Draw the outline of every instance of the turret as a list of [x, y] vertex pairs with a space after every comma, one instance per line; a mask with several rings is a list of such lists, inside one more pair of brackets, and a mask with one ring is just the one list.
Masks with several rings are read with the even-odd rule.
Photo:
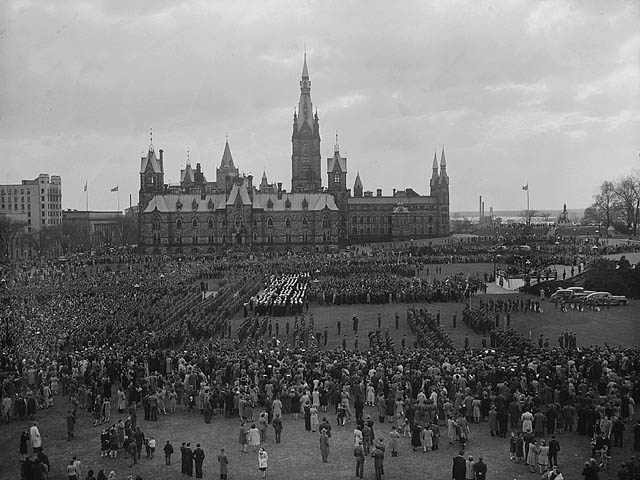
[[341, 157], [338, 141], [338, 136], [336, 132], [336, 142], [334, 146], [334, 153], [333, 157], [327, 158], [327, 177], [328, 175], [327, 189], [329, 193], [333, 194], [336, 200], [340, 200], [342, 196], [346, 196], [347, 188], [346, 184], [347, 166], [347, 157]]
[[435, 151], [434, 150], [434, 154], [432, 168], [432, 176], [430, 182], [430, 195], [433, 196], [435, 195], [437, 187], [439, 181], [438, 168], [438, 164], [437, 155]]
[[363, 186], [358, 170], [357, 175], [354, 183], [353, 192], [353, 196], [359, 198], [363, 197]]

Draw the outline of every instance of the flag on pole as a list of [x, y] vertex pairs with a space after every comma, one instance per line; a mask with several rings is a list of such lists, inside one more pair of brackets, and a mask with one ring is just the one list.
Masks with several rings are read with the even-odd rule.
[[86, 180], [84, 187], [84, 192], [88, 191], [87, 190], [87, 182]]
[[528, 191], [529, 187], [528, 189], [528, 184], [527, 184], [523, 186], [522, 185], [522, 190]]
[[119, 186], [116, 186], [112, 188], [111, 191], [112, 192], [117, 192], [119, 188]]

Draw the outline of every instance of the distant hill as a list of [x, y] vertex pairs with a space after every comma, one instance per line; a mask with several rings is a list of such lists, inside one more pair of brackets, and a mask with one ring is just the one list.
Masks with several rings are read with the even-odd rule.
[[[476, 209], [475, 211], [451, 211], [451, 217], [453, 220], [461, 218], [466, 218], [470, 220], [478, 220], [479, 213]], [[524, 209], [519, 210], [514, 210], [494, 211], [493, 216], [508, 219], [518, 218], [522, 216]], [[535, 210], [538, 217], [544, 216], [545, 214], [549, 214], [549, 220], [554, 221], [558, 218], [562, 211], [561, 209], [556, 210]], [[567, 209], [569, 215], [569, 219], [578, 223], [582, 218], [584, 214], [584, 209]], [[485, 216], [489, 216], [489, 211], [485, 210]]]

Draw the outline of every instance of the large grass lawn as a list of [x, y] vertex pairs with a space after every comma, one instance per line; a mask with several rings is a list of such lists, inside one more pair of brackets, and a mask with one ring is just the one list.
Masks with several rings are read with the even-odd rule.
[[[222, 447], [226, 448], [229, 459], [229, 479], [260, 479], [255, 453], [242, 454], [238, 442], [238, 419], [215, 418], [208, 426], [198, 413], [188, 413], [181, 407], [175, 415], [162, 416], [158, 422], [139, 421], [147, 435], [153, 435], [159, 443], [154, 460], [144, 459], [132, 469], [124, 458], [101, 460], [99, 450], [99, 428], [93, 428], [88, 413], [80, 412], [76, 438], [71, 442], [66, 441], [65, 400], [57, 396], [54, 408], [37, 414], [44, 446], [52, 465], [52, 479], [67, 479], [65, 466], [72, 455], [77, 455], [84, 464], [83, 480], [88, 468], [114, 470], [119, 480], [130, 474], [140, 474], [143, 479], [180, 479], [180, 460], [179, 449], [181, 442], [201, 443], [207, 455], [204, 466], [205, 478], [218, 478], [217, 454]], [[355, 463], [352, 453], [352, 423], [344, 427], [335, 427], [335, 416], [330, 411], [329, 421], [334, 426], [329, 463], [321, 463], [317, 433], [305, 432], [302, 420], [294, 421], [289, 415], [284, 420], [283, 443], [275, 445], [272, 430], [266, 447], [270, 457], [268, 478], [285, 480], [312, 479], [354, 479]], [[637, 321], [640, 314], [640, 302], [633, 302], [627, 307], [617, 307], [599, 312], [560, 312], [550, 303], [544, 303], [544, 313], [512, 314], [512, 326], [525, 335], [531, 334], [535, 340], [541, 332], [555, 345], [558, 334], [568, 329], [577, 333], [578, 346], [597, 344], [639, 345], [640, 337]], [[407, 334], [409, 346], [413, 341], [406, 322], [406, 304], [321, 306], [312, 304], [308, 313], [313, 313], [317, 330], [329, 329], [328, 348], [341, 348], [341, 337], [337, 336], [336, 323], [339, 318], [342, 322], [342, 333], [347, 334], [349, 350], [353, 347], [354, 334], [351, 327], [351, 318], [355, 312], [359, 318], [360, 349], [368, 348], [367, 331], [377, 328], [377, 314], [382, 314], [383, 328], [388, 327], [399, 347], [402, 335]], [[412, 451], [408, 438], [401, 439], [400, 455], [393, 459], [389, 453], [385, 460], [385, 479], [450, 479], [452, 457], [457, 453], [457, 447], [446, 444], [446, 428], [442, 427], [443, 442], [439, 451], [425, 454]], [[523, 465], [516, 465], [508, 458], [508, 440], [490, 437], [486, 424], [471, 425], [471, 435], [467, 453], [476, 457], [483, 455], [489, 469], [489, 478], [503, 480], [540, 478], [537, 474], [530, 474]], [[0, 479], [19, 480], [18, 441], [21, 430], [29, 427], [29, 422], [0, 424], [0, 437], [5, 445], [0, 451]], [[581, 464], [590, 455], [589, 440], [574, 433], [558, 435], [561, 446], [558, 462], [567, 479], [580, 478]], [[464, 304], [440, 303], [426, 306], [436, 312], [441, 311], [442, 324], [457, 346], [462, 346], [465, 336], [469, 335], [472, 347], [480, 347], [481, 339], [461, 323], [461, 312]], [[600, 479], [614, 478], [613, 469], [631, 454], [632, 429], [630, 424], [625, 432], [626, 449], [613, 451], [611, 473], [601, 474]], [[473, 265], [443, 265], [442, 276], [457, 272], [491, 272], [492, 265]], [[168, 438], [177, 452], [172, 467], [164, 466], [162, 447]], [[375, 424], [375, 432], [388, 440], [389, 424]], [[374, 478], [373, 462], [369, 458], [365, 465], [365, 478]], [[455, 311], [459, 312], [458, 328], [452, 328], [451, 319]], [[395, 311], [401, 315], [400, 328], [396, 330], [394, 324]], [[287, 316], [279, 319], [283, 336]], [[240, 325], [241, 315], [234, 319], [234, 325]], [[377, 418], [374, 410], [369, 408], [366, 412]], [[120, 417], [113, 411], [112, 420], [117, 421]], [[472, 300], [472, 304], [478, 304], [478, 297]], [[430, 266], [430, 277], [435, 272]]]

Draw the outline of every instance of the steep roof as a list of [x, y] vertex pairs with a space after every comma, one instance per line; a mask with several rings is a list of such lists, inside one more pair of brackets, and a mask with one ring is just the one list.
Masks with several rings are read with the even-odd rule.
[[354, 189], [359, 188], [363, 188], [363, 186], [362, 182], [360, 178], [359, 172], [358, 170], [357, 175], [354, 184]]
[[235, 168], [230, 150], [229, 144], [227, 140], [226, 142], [224, 151], [221, 162], [221, 167], [228, 167]]
[[251, 201], [248, 190], [244, 182], [242, 185], [234, 184], [228, 197], [225, 205], [234, 205], [236, 202], [239, 194], [243, 205], [251, 205]]
[[[262, 208], [266, 211], [304, 211], [303, 203], [306, 198], [307, 204], [306, 211], [320, 211], [326, 208], [334, 211], [338, 210], [333, 195], [322, 193], [284, 193], [279, 200], [277, 193], [254, 193], [254, 200], [253, 204], [254, 208]], [[268, 208], [269, 200], [272, 202], [273, 208]], [[287, 200], [290, 202], [290, 208], [286, 208]]]
[[339, 151], [336, 151], [333, 157], [327, 159], [327, 172], [333, 172], [337, 169], [344, 174], [347, 170], [347, 159], [340, 156]]
[[194, 172], [190, 164], [187, 164], [185, 168], [186, 169], [181, 170], [181, 175], [180, 182], [183, 183], [186, 181], [190, 183], [194, 183], [195, 179]]
[[155, 173], [162, 173], [162, 167], [158, 159], [155, 154], [153, 147], [150, 147], [148, 151], [147, 156], [141, 157], [141, 167], [140, 172], [145, 173], [150, 166], [151, 170]]
[[[226, 194], [210, 194], [205, 196], [204, 199], [198, 194], [194, 195], [190, 194], [169, 194], [165, 195], [155, 195], [150, 201], [143, 213], [152, 213], [156, 208], [160, 213], [179, 212], [187, 214], [191, 212], [203, 212], [212, 211], [209, 208], [209, 202], [211, 201], [213, 205], [213, 210], [225, 209], [226, 203]], [[178, 202], [183, 206], [178, 210]], [[194, 201], [197, 206], [195, 210], [193, 209]]]

